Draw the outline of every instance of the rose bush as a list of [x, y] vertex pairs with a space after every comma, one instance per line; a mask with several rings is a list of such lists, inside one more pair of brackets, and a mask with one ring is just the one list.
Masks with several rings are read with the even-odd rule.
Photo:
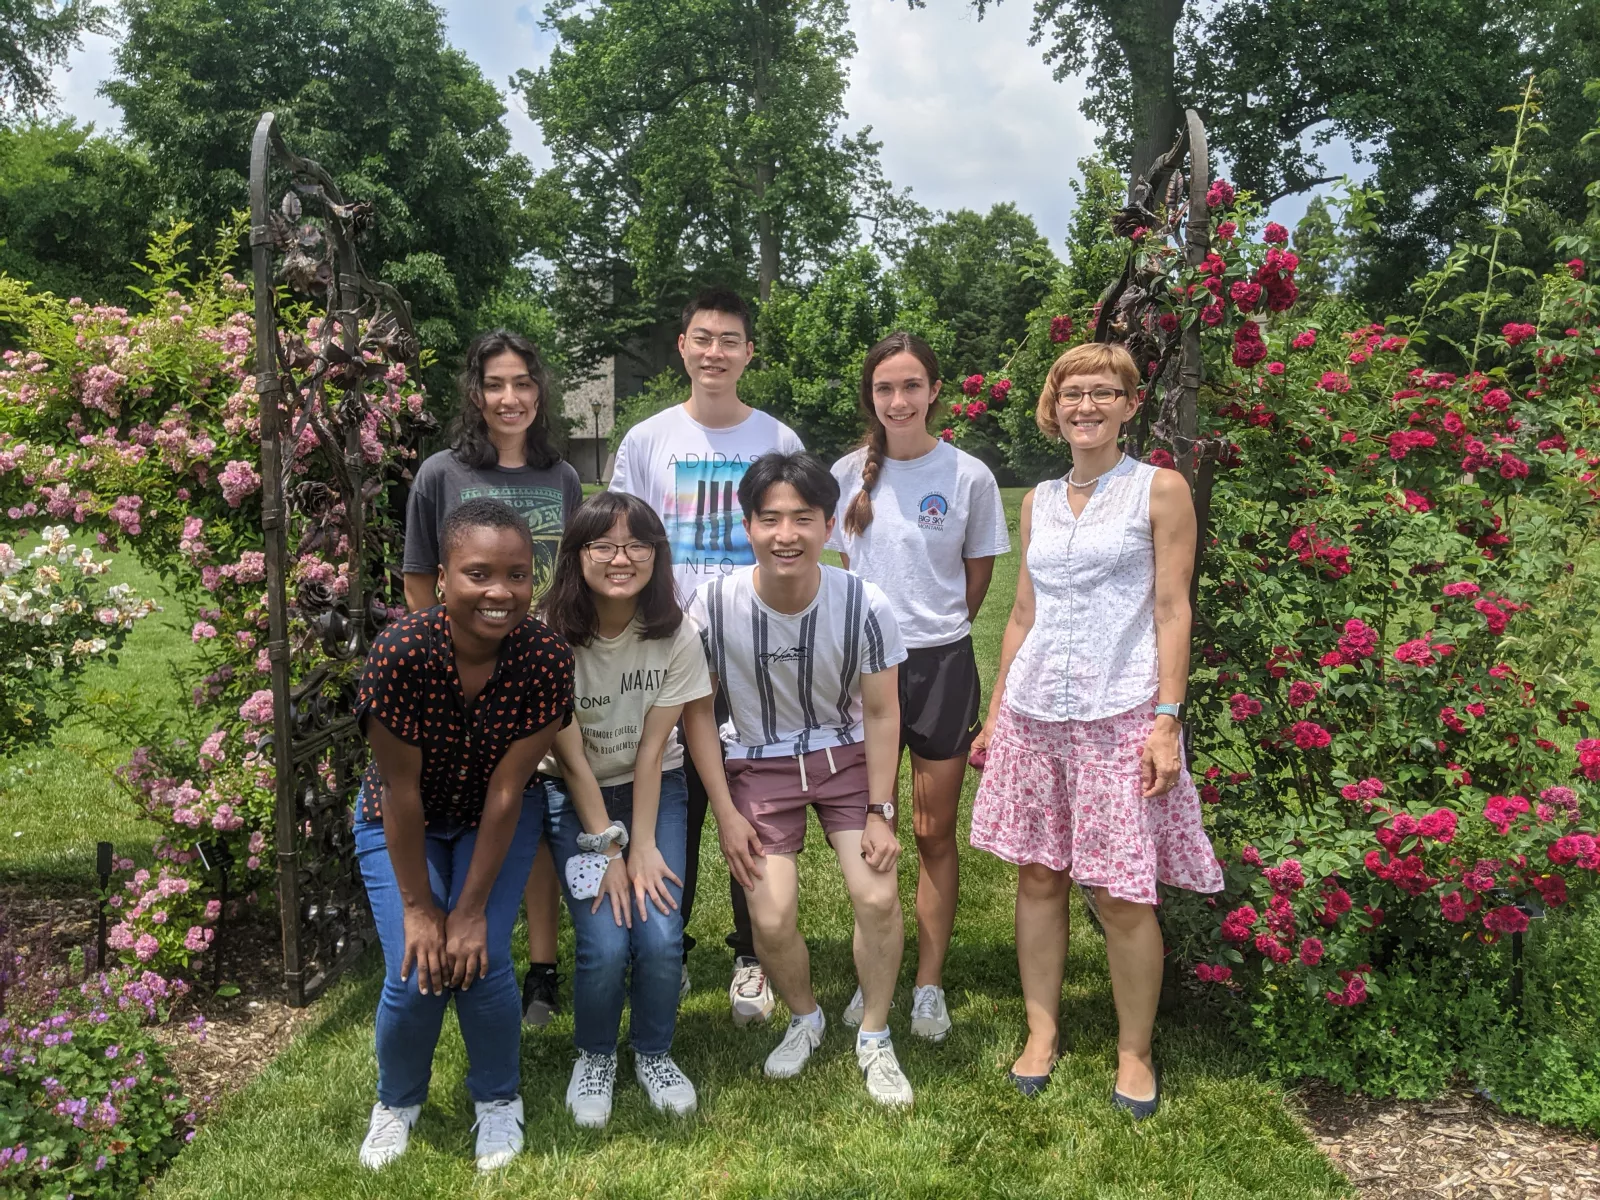
[[[36, 518], [64, 523], [108, 550], [127, 549], [161, 573], [185, 606], [198, 659], [189, 712], [166, 713], [135, 696], [112, 696], [96, 706], [97, 716], [141, 749], [117, 772], [157, 824], [155, 876], [135, 875], [112, 897], [119, 906], [111, 943], [126, 962], [158, 968], [184, 967], [214, 941], [217, 876], [206, 845], [222, 842], [235, 865], [232, 889], [249, 898], [270, 879], [274, 771], [255, 746], [272, 722], [261, 505], [260, 418], [254, 388], [250, 289], [213, 262], [192, 275], [183, 265], [181, 225], [153, 244], [142, 312], [56, 299], [0, 275], [0, 316], [25, 330], [25, 346], [0, 374], [0, 508], [22, 531]], [[352, 547], [341, 530], [342, 507], [324, 481], [335, 475], [314, 423], [301, 423], [284, 449], [289, 488], [302, 490], [290, 536], [291, 665], [297, 679], [325, 665], [340, 675], [360, 668], [325, 656], [320, 622], [345, 599], [356, 555], [381, 564], [396, 535], [392, 522], [370, 521], [366, 546]], [[346, 389], [363, 388], [372, 404], [358, 430], [358, 448], [381, 501], [411, 452], [409, 430], [423, 415], [423, 400], [405, 371], [363, 343], [362, 361], [337, 367], [324, 404], [336, 406]], [[339, 329], [305, 312], [282, 333], [284, 358], [302, 371]]]

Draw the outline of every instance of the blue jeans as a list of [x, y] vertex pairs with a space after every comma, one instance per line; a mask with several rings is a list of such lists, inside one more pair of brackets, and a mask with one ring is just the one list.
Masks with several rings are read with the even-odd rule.
[[[474, 1101], [509, 1099], [519, 1095], [521, 1004], [511, 958], [511, 936], [538, 845], [544, 818], [545, 788], [536, 783], [525, 792], [521, 815], [485, 906], [489, 971], [468, 989], [421, 995], [415, 968], [405, 983], [398, 978], [405, 948], [404, 909], [381, 822], [357, 822], [354, 827], [356, 853], [385, 959], [385, 977], [376, 1019], [379, 1100], [390, 1108], [421, 1104], [427, 1097], [433, 1057], [447, 1004], [453, 994], [468, 1058], [467, 1089]], [[424, 840], [430, 887], [434, 902], [448, 914], [459, 901], [477, 841], [477, 828], [429, 829]]]
[[[669, 1052], [675, 1031], [682, 963], [683, 923], [679, 909], [664, 916], [650, 899], [648, 921], [634, 912], [632, 929], [617, 925], [608, 900], [592, 913], [593, 899], [573, 899], [566, 885], [565, 862], [578, 851], [576, 838], [583, 828], [561, 780], [550, 780], [547, 830], [575, 933], [574, 1012], [574, 1043], [579, 1049], [600, 1054], [615, 1053], [624, 1001], [632, 999], [631, 1042], [636, 1053], [652, 1055]], [[683, 879], [687, 831], [687, 788], [682, 768], [662, 773], [655, 834], [656, 845], [670, 870]], [[632, 830], [633, 787], [632, 783], [600, 788], [610, 817]], [[666, 887], [675, 902], [682, 903], [681, 888], [667, 880]]]

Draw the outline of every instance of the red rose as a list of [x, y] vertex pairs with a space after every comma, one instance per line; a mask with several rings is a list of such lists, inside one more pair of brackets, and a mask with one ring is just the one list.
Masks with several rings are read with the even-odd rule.
[[1208, 208], [1214, 209], [1225, 208], [1232, 206], [1236, 196], [1235, 189], [1227, 181], [1219, 179], [1212, 183], [1206, 195], [1206, 201]]
[[974, 374], [967, 377], [961, 385], [961, 389], [966, 396], [973, 398], [977, 397], [982, 390], [984, 377], [980, 374]]
[[1263, 231], [1262, 240], [1268, 244], [1280, 244], [1288, 242], [1289, 232], [1281, 223], [1269, 222]]
[[1067, 341], [1072, 335], [1074, 326], [1071, 317], [1066, 315], [1059, 315], [1052, 318], [1050, 329], [1051, 342], [1058, 343]]
[[1568, 261], [1566, 265], [1569, 272], [1574, 279], [1580, 279], [1584, 278], [1585, 272], [1584, 261], [1580, 258], [1575, 258]]

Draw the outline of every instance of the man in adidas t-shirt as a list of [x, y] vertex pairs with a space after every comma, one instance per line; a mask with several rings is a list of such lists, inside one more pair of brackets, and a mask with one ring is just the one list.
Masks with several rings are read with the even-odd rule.
[[[630, 428], [618, 448], [610, 489], [641, 497], [659, 513], [667, 530], [680, 602], [686, 603], [699, 584], [755, 562], [734, 496], [746, 469], [760, 456], [774, 451], [791, 452], [804, 448], [797, 434], [771, 416], [741, 402], [736, 387], [754, 352], [752, 318], [743, 300], [733, 292], [717, 290], [701, 293], [684, 309], [678, 345], [691, 385], [690, 399]], [[767, 1020], [773, 1008], [772, 994], [754, 949], [744, 891], [729, 882], [735, 929], [726, 939], [736, 958], [729, 994], [735, 1024]], [[696, 942], [687, 932], [697, 892], [701, 838], [708, 804], [705, 787], [691, 762], [687, 762], [688, 824], [682, 900], [685, 958]], [[682, 984], [687, 992], [689, 975], [685, 964]]]
[[865, 1005], [856, 1051], [870, 1097], [883, 1105], [911, 1105], [913, 1096], [890, 1042], [888, 1014], [904, 947], [896, 868], [900, 850], [894, 823], [900, 735], [897, 666], [907, 657], [889, 601], [877, 587], [844, 570], [819, 564], [821, 550], [833, 527], [840, 488], [825, 465], [810, 453], [764, 454], [742, 477], [737, 494], [757, 564], [701, 584], [688, 609], [701, 628], [714, 683], [724, 688], [733, 716], [722, 732], [727, 754], [726, 780], [707, 780], [730, 871], [747, 892], [757, 948], [764, 968], [792, 1014], [789, 1029], [764, 1066], [769, 1078], [797, 1076], [822, 1040], [825, 1019], [811, 988], [808, 952], [797, 922], [798, 882], [796, 857], [804, 845], [807, 807], [813, 807], [839, 862], [856, 913], [855, 958]]

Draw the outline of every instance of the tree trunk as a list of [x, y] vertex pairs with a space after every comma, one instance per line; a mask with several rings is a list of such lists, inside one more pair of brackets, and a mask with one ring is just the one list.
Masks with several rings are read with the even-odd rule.
[[[763, 304], [770, 300], [772, 289], [778, 277], [780, 264], [780, 241], [778, 221], [766, 202], [777, 170], [769, 146], [763, 145], [756, 150], [755, 180], [758, 244], [758, 296]], [[769, 10], [770, 5], [764, 2], [757, 4], [753, 60], [751, 104], [752, 112], [759, 115], [766, 109], [771, 86], [770, 75], [773, 53], [774, 21], [779, 18]]]
[[[758, 292], [761, 303], [769, 302], [773, 285], [778, 278], [780, 262], [780, 239], [776, 221], [772, 212], [763, 205], [758, 211], [758, 238], [759, 252], [758, 275]], [[774, 177], [775, 169], [771, 161], [762, 161], [756, 165], [756, 195], [758, 204], [762, 204]]]
[[1130, 101], [1132, 154], [1129, 165], [1130, 189], [1135, 178], [1146, 173], [1153, 161], [1173, 145], [1182, 118], [1175, 75], [1175, 27], [1183, 12], [1184, 0], [1117, 0], [1104, 6], [1114, 38], [1125, 56], [1131, 79]]

